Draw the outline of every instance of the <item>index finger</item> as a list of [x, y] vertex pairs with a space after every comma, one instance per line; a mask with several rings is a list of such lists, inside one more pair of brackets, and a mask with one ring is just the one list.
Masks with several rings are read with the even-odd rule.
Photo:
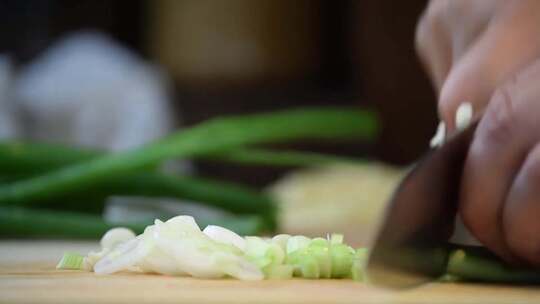
[[501, 4], [500, 8], [490, 22], [487, 29], [463, 56], [452, 68], [441, 90], [439, 105], [440, 115], [450, 131], [455, 129], [454, 115], [459, 105], [464, 102], [472, 102], [476, 115], [481, 115], [495, 89], [510, 78], [528, 63], [534, 61], [540, 54], [540, 1], [527, 0], [525, 1], [507, 1]]

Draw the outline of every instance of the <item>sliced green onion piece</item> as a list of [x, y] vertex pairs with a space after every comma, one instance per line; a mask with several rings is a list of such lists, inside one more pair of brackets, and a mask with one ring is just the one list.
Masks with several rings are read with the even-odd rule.
[[453, 283], [457, 282], [462, 281], [462, 278], [458, 276], [453, 274], [447, 274], [449, 273], [442, 275], [438, 280], [439, 282], [448, 283]]
[[109, 230], [104, 234], [100, 241], [101, 248], [111, 249], [122, 243], [132, 239], [136, 237], [134, 232], [128, 228], [121, 227], [117, 227]]
[[79, 270], [83, 269], [83, 266], [84, 256], [81, 255], [77, 253], [69, 252], [65, 252], [61, 260], [59, 262], [56, 267], [56, 269], [62, 269], [67, 270], [65, 269], [74, 270]]
[[332, 244], [330, 248], [330, 252], [332, 264], [332, 278], [341, 278], [350, 277], [352, 269], [355, 255], [355, 250], [351, 247], [344, 244]]
[[300, 249], [306, 248], [309, 244], [311, 240], [307, 237], [300, 235], [296, 236], [294, 236], [289, 238], [287, 244], [286, 251], [287, 255], [288, 255]]
[[272, 260], [268, 257], [266, 255], [268, 249], [268, 245], [262, 238], [253, 236], [244, 237], [246, 242], [245, 249], [244, 253], [249, 260], [254, 263], [260, 268], [262, 268], [271, 264]]
[[291, 237], [290, 235], [286, 234], [281, 234], [274, 236], [271, 240], [271, 242], [280, 246], [285, 253], [287, 250], [287, 245], [288, 241]]
[[319, 246], [321, 247], [328, 246], [329, 243], [328, 240], [323, 238], [318, 237], [311, 240], [308, 246]]
[[299, 267], [301, 274], [302, 277], [308, 279], [318, 279], [320, 276], [320, 271], [319, 264], [316, 258], [310, 257], [311, 256], [307, 256], [299, 263]]
[[245, 238], [246, 242], [245, 254], [248, 259], [249, 260], [257, 265], [262, 269], [268, 266], [273, 266], [280, 265], [284, 262], [285, 258], [285, 254], [280, 246], [270, 241], [266, 241], [259, 237], [250, 236]]
[[203, 231], [203, 233], [216, 242], [225, 244], [232, 245], [243, 251], [245, 250], [246, 244], [246, 240], [234, 232], [230, 230], [220, 226], [214, 225], [208, 225]]
[[285, 260], [285, 253], [281, 247], [277, 244], [273, 243], [270, 243], [270, 245], [266, 254], [271, 260], [272, 261], [272, 265], [278, 265], [282, 264]]
[[356, 281], [364, 282], [368, 281], [365, 275], [365, 268], [369, 252], [367, 248], [358, 248], [356, 251], [352, 267], [352, 279]]
[[319, 264], [319, 276], [322, 278], [330, 278], [332, 273], [332, 260], [329, 251], [329, 241], [325, 239], [321, 238], [314, 238], [310, 243], [307, 250], [308, 255], [316, 259]]
[[330, 239], [329, 237], [331, 245], [332, 244], [342, 244], [344, 239], [344, 238], [343, 234], [331, 234]]
[[289, 279], [293, 277], [293, 275], [294, 267], [290, 265], [269, 265], [264, 269], [265, 277], [268, 279]]

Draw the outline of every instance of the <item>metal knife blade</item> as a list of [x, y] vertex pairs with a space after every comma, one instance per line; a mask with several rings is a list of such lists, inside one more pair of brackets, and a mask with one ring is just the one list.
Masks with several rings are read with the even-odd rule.
[[367, 275], [370, 282], [379, 285], [395, 288], [413, 287], [431, 280], [445, 273], [449, 250], [448, 240], [452, 233], [457, 211], [457, 206], [460, 183], [465, 157], [473, 137], [477, 123], [473, 123], [470, 127], [453, 137], [442, 146], [427, 153], [404, 178], [395, 191], [388, 205], [387, 213], [377, 236], [367, 264]]

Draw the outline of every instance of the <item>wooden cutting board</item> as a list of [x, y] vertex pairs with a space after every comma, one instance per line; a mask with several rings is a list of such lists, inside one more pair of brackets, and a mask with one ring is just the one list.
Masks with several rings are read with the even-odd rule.
[[38, 241], [0, 241], [0, 303], [163, 303], [311, 303], [489, 303], [540, 303], [540, 288], [536, 287], [470, 284], [431, 283], [415, 289], [400, 292], [383, 290], [360, 283], [347, 280], [301, 280], [246, 282], [232, 280], [205, 280], [155, 275], [131, 274], [121, 274], [102, 276], [80, 271], [57, 271], [54, 267], [64, 251], [77, 251], [81, 253], [97, 248], [97, 243]]

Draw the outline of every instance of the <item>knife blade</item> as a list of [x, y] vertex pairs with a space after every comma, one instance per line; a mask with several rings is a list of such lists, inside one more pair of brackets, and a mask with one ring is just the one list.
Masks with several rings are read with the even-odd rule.
[[474, 123], [469, 127], [453, 137], [439, 148], [430, 150], [406, 175], [398, 186], [389, 202], [384, 219], [377, 235], [368, 261], [366, 270], [369, 281], [374, 284], [394, 288], [404, 288], [416, 286], [429, 281], [445, 273], [450, 246], [448, 242], [453, 230], [457, 209], [460, 182], [466, 155], [478, 123]]

